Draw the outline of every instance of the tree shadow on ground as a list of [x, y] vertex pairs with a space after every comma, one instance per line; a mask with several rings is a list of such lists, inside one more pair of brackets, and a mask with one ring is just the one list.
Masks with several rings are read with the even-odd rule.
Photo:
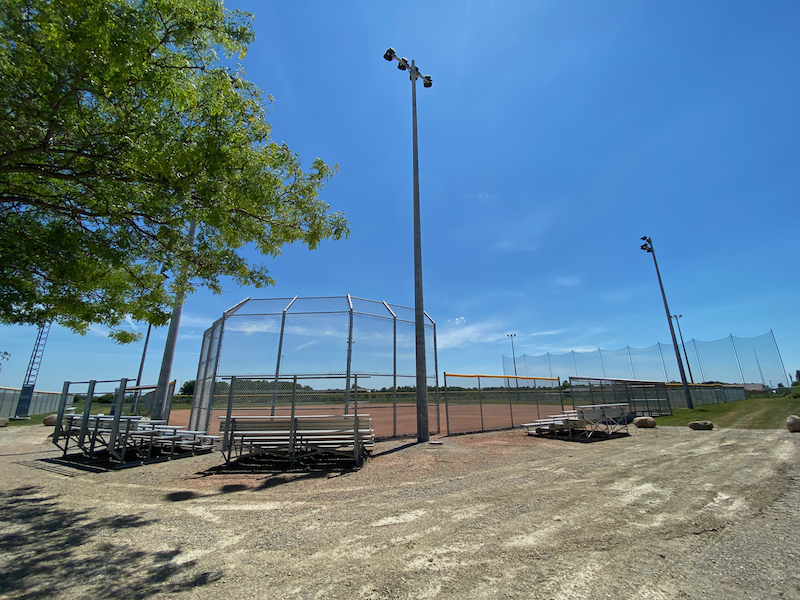
[[195, 564], [192, 560], [179, 565], [173, 561], [182, 553], [179, 548], [168, 551], [147, 552], [113, 541], [113, 533], [156, 524], [156, 520], [147, 520], [135, 515], [122, 515], [98, 518], [88, 510], [72, 510], [60, 506], [56, 495], [47, 495], [41, 487], [24, 487], [0, 493], [0, 567], [3, 597], [18, 600], [64, 597], [101, 599], [141, 599], [163, 593], [172, 593], [207, 584], [221, 578], [221, 574], [195, 573]]

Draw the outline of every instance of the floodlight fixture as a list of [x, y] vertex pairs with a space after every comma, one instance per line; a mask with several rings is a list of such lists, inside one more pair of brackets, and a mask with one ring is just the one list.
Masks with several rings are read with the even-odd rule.
[[390, 47], [386, 52], [384, 55], [384, 59], [388, 61], [390, 61], [394, 59], [396, 55], [394, 49]]

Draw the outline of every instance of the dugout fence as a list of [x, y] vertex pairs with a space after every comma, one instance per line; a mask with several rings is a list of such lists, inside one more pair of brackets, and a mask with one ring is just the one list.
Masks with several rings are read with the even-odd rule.
[[444, 397], [446, 430], [448, 435], [462, 434], [513, 428], [548, 415], [564, 411], [564, 401], [559, 378], [553, 378], [444, 373]]

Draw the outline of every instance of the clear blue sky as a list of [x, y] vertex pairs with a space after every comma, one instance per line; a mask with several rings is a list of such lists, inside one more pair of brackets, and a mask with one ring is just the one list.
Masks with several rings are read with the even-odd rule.
[[[762, 334], [772, 328], [789, 372], [800, 367], [798, 248], [800, 158], [800, 2], [614, 2], [507, 1], [317, 2], [230, 1], [227, 6], [253, 12], [257, 39], [242, 62], [248, 77], [276, 99], [270, 116], [276, 141], [284, 141], [309, 165], [316, 156], [341, 167], [322, 197], [351, 221], [350, 239], [323, 243], [316, 252], [293, 246], [268, 264], [278, 285], [260, 291], [228, 285], [220, 297], [200, 290], [186, 302], [173, 374], [181, 382], [195, 377], [202, 333], [224, 310], [246, 297], [354, 295], [413, 307], [411, 117], [409, 79], [381, 56], [390, 45], [434, 77], [432, 89], [418, 88], [424, 282], [426, 311], [439, 323], [440, 371], [502, 374], [501, 354], [511, 355], [507, 333], [515, 333], [518, 354], [649, 346], [671, 341], [651, 257], [639, 249], [642, 234], [653, 238], [672, 313], [681, 313], [684, 337], [705, 340]], [[37, 388], [58, 390], [65, 379], [136, 377], [143, 342], [121, 347], [106, 339], [101, 327], [84, 337], [54, 327], [44, 358]], [[0, 348], [13, 354], [0, 373], [0, 386], [20, 387], [37, 331], [31, 327], [1, 327]], [[166, 329], [153, 334], [144, 380], [156, 382]]]

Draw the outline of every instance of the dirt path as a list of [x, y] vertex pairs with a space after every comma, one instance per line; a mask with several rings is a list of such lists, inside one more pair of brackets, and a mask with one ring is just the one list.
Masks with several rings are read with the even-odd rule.
[[531, 438], [519, 430], [443, 439], [443, 445], [409, 445], [405, 442], [382, 442], [361, 471], [220, 474], [209, 470], [222, 462], [218, 454], [106, 473], [88, 473], [40, 462], [40, 458], [56, 455], [47, 444], [43, 427], [0, 429], [0, 598], [295, 598], [299, 599], [482, 598], [713, 598], [800, 598], [800, 496], [797, 461], [800, 436], [777, 430], [751, 431], [730, 429], [702, 432], [681, 428], [634, 430], [628, 438], [585, 444]]

